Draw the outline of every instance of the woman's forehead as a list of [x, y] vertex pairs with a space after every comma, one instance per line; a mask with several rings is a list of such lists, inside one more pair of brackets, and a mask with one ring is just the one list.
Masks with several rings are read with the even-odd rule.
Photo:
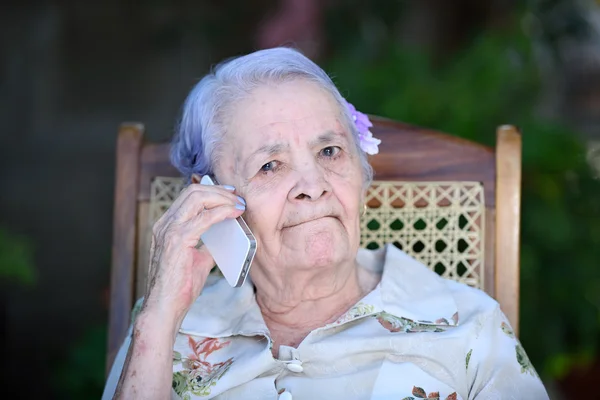
[[319, 136], [328, 132], [343, 136], [347, 132], [340, 120], [341, 114], [338, 106], [332, 96], [313, 83], [300, 81], [295, 81], [277, 85], [270, 85], [258, 88], [247, 98], [240, 101], [233, 112], [231, 121], [227, 130], [228, 141], [248, 154], [267, 144], [285, 144], [292, 146], [313, 141]]
[[229, 138], [229, 143], [234, 143], [239, 156], [248, 157], [265, 149], [270, 149], [268, 153], [273, 154], [289, 152], [303, 148], [330, 144], [337, 140], [348, 140], [347, 131], [336, 115], [320, 115], [310, 119], [280, 121], [253, 128], [249, 126], [244, 130], [239, 130]]

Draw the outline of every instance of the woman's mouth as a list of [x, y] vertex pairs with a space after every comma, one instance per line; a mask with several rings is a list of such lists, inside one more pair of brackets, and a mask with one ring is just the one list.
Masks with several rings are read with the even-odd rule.
[[284, 226], [284, 229], [287, 229], [292, 228], [311, 223], [316, 222], [327, 219], [332, 219], [336, 218], [336, 217], [329, 215], [324, 215], [326, 216], [322, 216], [311, 218], [305, 219], [298, 222], [295, 222]]

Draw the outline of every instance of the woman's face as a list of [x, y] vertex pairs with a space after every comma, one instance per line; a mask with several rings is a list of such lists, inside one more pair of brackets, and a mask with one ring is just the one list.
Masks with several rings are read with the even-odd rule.
[[320, 273], [354, 259], [359, 246], [359, 217], [363, 195], [363, 178], [360, 158], [350, 132], [343, 125], [338, 107], [330, 95], [311, 82], [297, 80], [290, 82], [259, 87], [247, 98], [236, 104], [221, 147], [215, 171], [220, 182], [234, 185], [247, 202], [247, 210], [244, 217], [257, 239], [258, 245], [254, 268], [259, 267], [270, 276], [286, 277], [309, 271]]

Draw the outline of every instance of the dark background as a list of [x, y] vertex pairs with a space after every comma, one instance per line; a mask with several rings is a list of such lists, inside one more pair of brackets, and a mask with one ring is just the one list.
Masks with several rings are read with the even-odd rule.
[[121, 121], [142, 121], [151, 140], [170, 139], [182, 101], [194, 83], [216, 62], [230, 56], [280, 44], [294, 44], [326, 68], [350, 101], [363, 111], [439, 129], [492, 145], [496, 125], [516, 122], [524, 130], [524, 174], [522, 274], [522, 341], [537, 369], [558, 399], [598, 391], [592, 376], [597, 373], [600, 335], [600, 191], [597, 176], [600, 165], [600, 15], [598, 1], [400, 0], [226, 0], [58, 1], [4, 1], [0, 7], [0, 268], [6, 390], [15, 398], [98, 398], [103, 384], [111, 242], [116, 129]]

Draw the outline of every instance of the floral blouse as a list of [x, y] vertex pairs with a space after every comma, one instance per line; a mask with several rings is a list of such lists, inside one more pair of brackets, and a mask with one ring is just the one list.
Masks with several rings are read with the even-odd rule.
[[[383, 276], [377, 287], [335, 322], [312, 331], [297, 348], [281, 346], [278, 358], [274, 358], [271, 351], [272, 343], [269, 332], [256, 301], [252, 284], [248, 281], [242, 288], [232, 289], [222, 278], [206, 286], [184, 320], [174, 344], [173, 361], [172, 399], [396, 399], [400, 400], [433, 399], [548, 399], [547, 392], [496, 301], [481, 291], [441, 277], [391, 244], [380, 250], [360, 250], [357, 259], [360, 265]], [[112, 398], [122, 369], [130, 340], [128, 336], [118, 354], [107, 382], [103, 398]]]

